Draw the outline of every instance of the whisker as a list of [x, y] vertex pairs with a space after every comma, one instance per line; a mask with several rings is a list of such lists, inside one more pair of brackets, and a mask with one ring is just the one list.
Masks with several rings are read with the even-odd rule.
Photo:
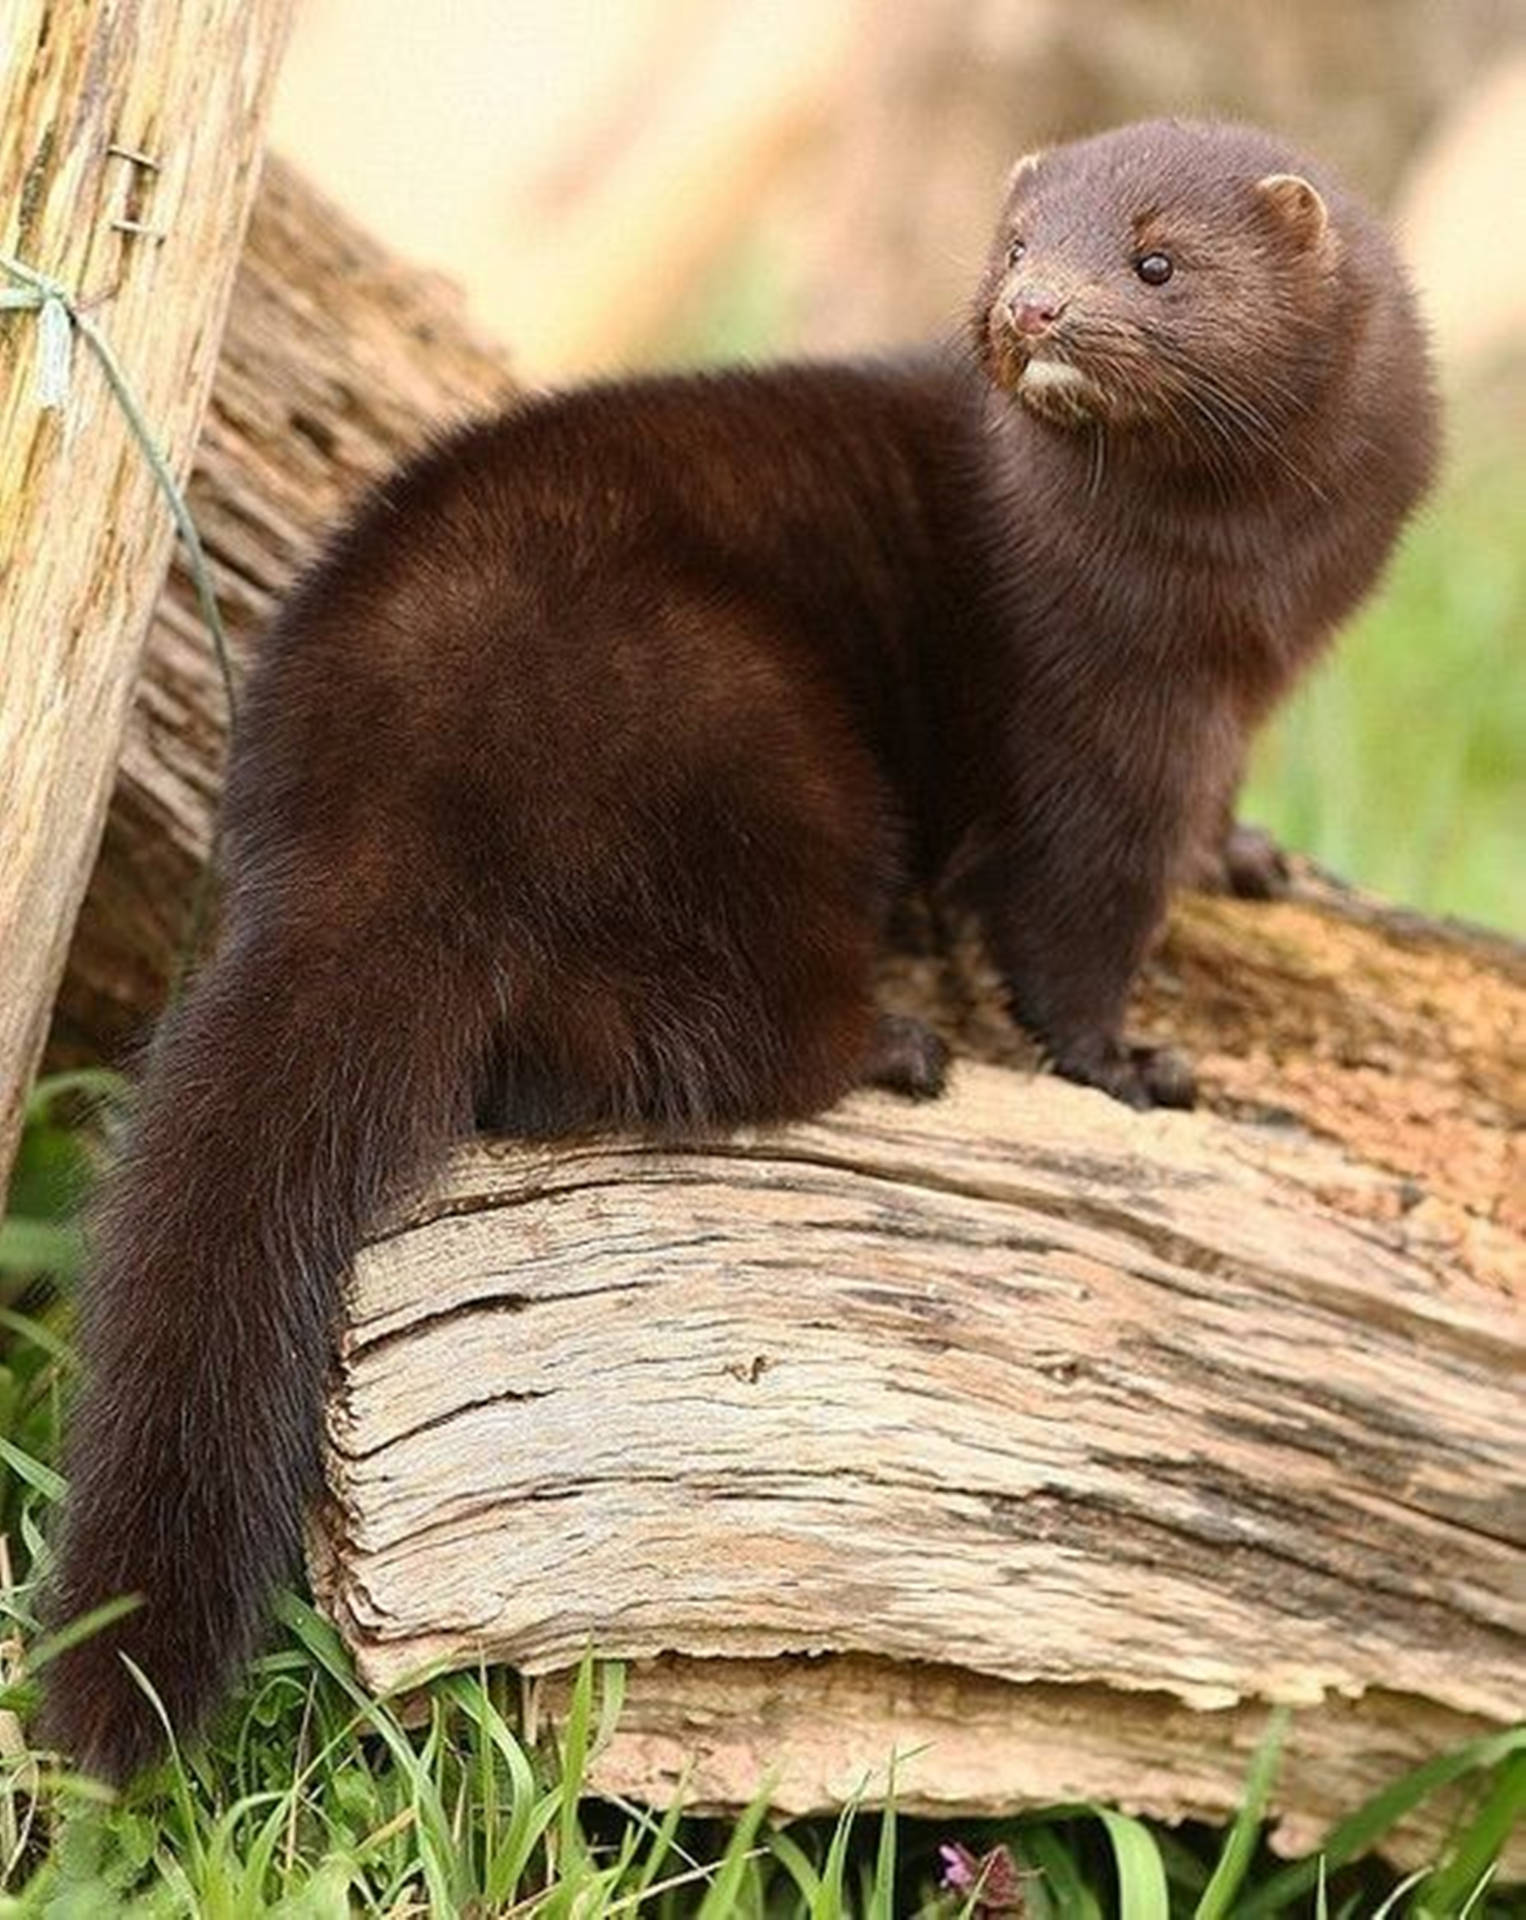
[[1087, 496], [1088, 503], [1095, 502], [1100, 493], [1104, 474], [1106, 431], [1099, 423], [1092, 426]]

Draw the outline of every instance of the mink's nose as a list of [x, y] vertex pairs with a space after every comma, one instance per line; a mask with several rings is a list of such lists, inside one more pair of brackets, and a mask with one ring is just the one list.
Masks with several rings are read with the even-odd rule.
[[1012, 323], [1018, 332], [1032, 336], [1039, 336], [1046, 332], [1064, 310], [1065, 302], [1058, 294], [1045, 289], [1025, 287], [1012, 296], [1008, 304]]

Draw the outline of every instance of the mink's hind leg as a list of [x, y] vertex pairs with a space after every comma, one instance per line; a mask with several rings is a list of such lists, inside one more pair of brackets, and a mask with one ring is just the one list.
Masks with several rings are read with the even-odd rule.
[[[859, 1084], [872, 1048], [876, 933], [902, 872], [898, 821], [877, 764], [835, 702], [783, 679], [768, 644], [770, 627], [721, 629], [708, 602], [694, 613], [704, 647], [684, 665], [688, 702], [653, 698], [649, 739], [613, 773], [592, 750], [553, 786], [501, 810], [510, 823], [497, 869], [507, 875], [500, 1036], [479, 1067], [477, 1120], [503, 1134], [546, 1139], [615, 1131], [655, 1140], [683, 1140], [818, 1114]], [[705, 677], [728, 647], [732, 664], [704, 702]], [[727, 720], [717, 734], [711, 708]]]
[[863, 1081], [869, 1061], [906, 1092], [931, 1095], [941, 1086], [942, 1049], [907, 1021], [877, 1046], [873, 1000], [875, 903], [859, 866], [803, 821], [793, 832], [768, 834], [770, 822], [724, 804], [724, 796], [712, 807], [713, 832], [703, 832], [698, 798], [686, 806], [682, 858], [659, 866], [628, 862], [634, 905], [602, 877], [599, 915], [578, 917], [554, 900], [535, 934], [508, 938], [506, 951], [537, 951], [537, 965], [517, 970], [499, 1033], [479, 1064], [475, 1095], [479, 1130], [546, 1141], [618, 1131], [658, 1140], [690, 1140], [742, 1125], [769, 1124], [822, 1112]]
[[[686, 1130], [673, 1116], [672, 1106], [647, 1090], [639, 1105], [620, 1107], [607, 1089], [548, 1071], [545, 1062], [501, 1036], [491, 1051], [475, 1090], [475, 1127], [479, 1133], [551, 1139], [640, 1125], [657, 1118], [665, 1130]], [[945, 1090], [950, 1060], [948, 1045], [926, 1024], [907, 1015], [878, 1013], [858, 1073], [858, 1083], [919, 1100], [937, 1098]], [[694, 1130], [746, 1118], [747, 1099], [713, 1092], [700, 1095], [687, 1119]], [[819, 1098], [808, 1094], [792, 1104], [802, 1113], [831, 1101], [825, 1088]], [[853, 1083], [847, 1076], [835, 1092], [846, 1093]]]

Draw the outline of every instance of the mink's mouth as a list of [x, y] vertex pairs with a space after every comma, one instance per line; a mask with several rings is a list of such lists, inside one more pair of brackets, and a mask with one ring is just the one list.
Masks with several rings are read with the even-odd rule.
[[1107, 421], [1112, 412], [1107, 394], [1088, 371], [1071, 357], [1064, 339], [1055, 331], [1036, 337], [1021, 334], [998, 304], [988, 312], [981, 329], [985, 367], [994, 383], [1031, 413], [1053, 425], [1071, 428]]

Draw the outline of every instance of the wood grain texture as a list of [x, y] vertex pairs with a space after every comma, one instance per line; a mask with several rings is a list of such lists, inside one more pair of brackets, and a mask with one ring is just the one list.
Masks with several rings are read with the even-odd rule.
[[[730, 1810], [747, 1803], [767, 1777], [772, 1807], [785, 1816], [834, 1809], [858, 1795], [872, 1802], [885, 1795], [893, 1755], [896, 1803], [903, 1812], [948, 1820], [1089, 1801], [1176, 1821], [1193, 1817], [1227, 1825], [1243, 1802], [1243, 1781], [1268, 1726], [1270, 1708], [1254, 1700], [1205, 1713], [1160, 1692], [1124, 1693], [1102, 1685], [1005, 1682], [951, 1667], [848, 1655], [766, 1661], [706, 1660], [668, 1656], [629, 1670], [617, 1738], [592, 1764], [600, 1787], [612, 1794], [665, 1805], [678, 1795], [697, 1812]], [[1285, 1741], [1273, 1809], [1273, 1846], [1284, 1853], [1310, 1852], [1382, 1782], [1393, 1782], [1417, 1761], [1448, 1751], [1479, 1730], [1479, 1723], [1411, 1696], [1374, 1689], [1356, 1701], [1329, 1696], [1316, 1713], [1298, 1713]], [[1399, 1824], [1383, 1843], [1389, 1856], [1410, 1865], [1432, 1861], [1453, 1817], [1468, 1805], [1465, 1789], [1444, 1792]], [[526, 1719], [532, 1729], [559, 1723], [568, 1706], [569, 1682], [559, 1676], [524, 1682]], [[1506, 1858], [1512, 1873], [1526, 1872], [1526, 1848], [1516, 1841]]]
[[[44, 0], [17, 0], [7, 9], [0, 80], [0, 248], [73, 290], [111, 341], [172, 467], [183, 473], [197, 432], [254, 184], [263, 122], [287, 23], [289, 0], [104, 0], [63, 8]], [[168, 555], [172, 527], [150, 471], [96, 365], [78, 345], [67, 411], [41, 412], [34, 383], [38, 330], [35, 315], [11, 312], [0, 320], [0, 808], [0, 942], [7, 988], [0, 1000], [0, 1178], [8, 1167], [77, 910], [97, 847], [150, 607]], [[158, 167], [148, 171], [109, 151], [113, 143], [154, 156]], [[152, 235], [118, 230], [124, 218], [152, 229]]]
[[[1101, 1096], [970, 1061], [944, 1100], [920, 1108], [865, 1094], [811, 1125], [675, 1152], [611, 1143], [548, 1156], [488, 1144], [462, 1153], [438, 1191], [360, 1262], [333, 1411], [323, 1588], [373, 1684], [394, 1685], [423, 1663], [504, 1659], [532, 1674], [567, 1666], [589, 1645], [645, 1664], [601, 1779], [660, 1799], [693, 1716], [704, 1721], [699, 1799], [746, 1799], [772, 1739], [784, 1757], [783, 1806], [821, 1805], [938, 1726], [915, 1776], [929, 1803], [985, 1805], [1057, 1795], [1029, 1716], [1033, 1687], [1067, 1724], [1068, 1794], [1109, 1794], [1168, 1813], [1224, 1811], [1267, 1702], [1292, 1702], [1318, 1766], [1282, 1789], [1296, 1834], [1447, 1742], [1518, 1715], [1526, 1660], [1526, 1419], [1520, 1392], [1526, 1348], [1519, 1240], [1506, 1280], [1469, 1275], [1414, 1222], [1405, 1179], [1287, 1125], [1127, 1111]], [[767, 1657], [837, 1655], [829, 1669]], [[980, 1768], [988, 1722], [1008, 1725]]]
[[[511, 391], [505, 360], [472, 337], [448, 286], [394, 260], [272, 155], [264, 167], [228, 311], [221, 351], [189, 485], [190, 503], [209, 557], [237, 662], [245, 663], [278, 599], [320, 539], [368, 483], [453, 420], [500, 402]], [[196, 884], [210, 841], [227, 740], [225, 697], [186, 571], [177, 555], [156, 606], [99, 856], [78, 922], [54, 1016], [49, 1056], [59, 1063], [124, 1054], [161, 1004], [187, 932]]]

